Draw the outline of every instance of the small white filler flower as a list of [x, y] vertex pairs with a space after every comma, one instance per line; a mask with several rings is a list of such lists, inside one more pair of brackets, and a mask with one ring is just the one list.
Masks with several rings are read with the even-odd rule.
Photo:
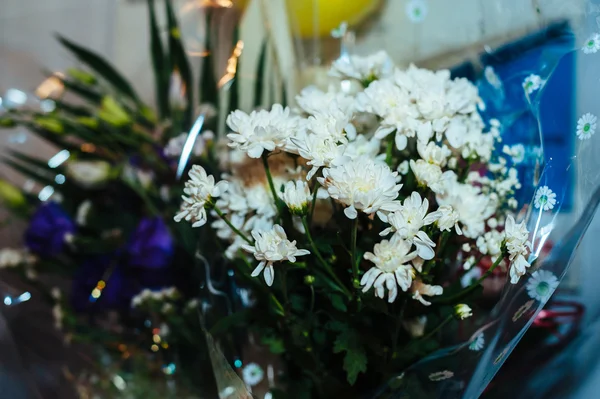
[[512, 284], [516, 284], [522, 275], [526, 274], [526, 270], [530, 265], [526, 258], [527, 258], [531, 245], [528, 239], [529, 234], [524, 221], [518, 224], [517, 224], [512, 215], [510, 215], [506, 218], [505, 227], [505, 244], [509, 254], [509, 259], [511, 263], [510, 274]]

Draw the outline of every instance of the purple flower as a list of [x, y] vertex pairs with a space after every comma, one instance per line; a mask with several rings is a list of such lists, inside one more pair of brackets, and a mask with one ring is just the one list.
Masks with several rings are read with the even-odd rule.
[[96, 310], [107, 309], [129, 309], [132, 297], [147, 287], [153, 290], [160, 289], [173, 284], [173, 273], [169, 266], [174, 250], [174, 241], [164, 221], [160, 218], [155, 217], [142, 219], [133, 233], [127, 246], [114, 253], [85, 259], [74, 278], [71, 301], [75, 310], [80, 311], [92, 309]]
[[75, 232], [75, 225], [73, 221], [65, 211], [57, 204], [53, 202], [49, 202], [39, 207], [31, 219], [29, 226], [25, 233], [25, 244], [32, 252], [44, 256], [55, 256], [61, 253], [64, 249], [66, 236]]
[[127, 248], [128, 257], [128, 266], [151, 269], [160, 269], [168, 266], [174, 251], [174, 241], [166, 225], [162, 219], [157, 216], [152, 218], [145, 218], [141, 220], [132, 236]]
[[127, 267], [119, 254], [115, 254], [98, 256], [86, 259], [78, 270], [74, 277], [71, 294], [71, 301], [73, 308], [77, 311], [110, 309], [119, 310], [125, 310], [130, 308], [132, 297], [146, 288], [157, 290], [172, 285], [172, 277], [169, 268], [142, 270]]
[[133, 277], [127, 275], [123, 269], [118, 263], [118, 256], [114, 255], [103, 255], [86, 259], [76, 273], [73, 280], [71, 295], [71, 302], [75, 311], [82, 311], [93, 308], [114, 309], [124, 309], [128, 308], [130, 299], [137, 293], [137, 286]]

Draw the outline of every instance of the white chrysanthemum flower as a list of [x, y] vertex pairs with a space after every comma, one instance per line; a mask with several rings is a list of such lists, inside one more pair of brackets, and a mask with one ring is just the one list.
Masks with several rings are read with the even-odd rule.
[[[188, 138], [188, 133], [182, 133], [182, 134], [169, 140], [169, 141], [163, 151], [165, 156], [175, 158], [181, 156], [183, 149]], [[196, 157], [202, 156], [208, 150], [208, 143], [214, 140], [215, 134], [211, 131], [205, 131], [198, 135], [194, 143], [191, 154]]]
[[346, 115], [337, 109], [335, 112], [322, 112], [309, 117], [306, 123], [306, 128], [308, 132], [325, 137], [330, 137], [337, 143], [347, 144], [349, 138], [356, 138], [356, 131], [354, 127], [350, 122], [351, 116]]
[[525, 225], [525, 220], [518, 224], [517, 224], [512, 215], [508, 215], [505, 224], [505, 243], [511, 263], [510, 274], [512, 284], [516, 284], [522, 275], [526, 274], [526, 269], [531, 266], [527, 259], [528, 254], [532, 244], [528, 241], [529, 233]]
[[434, 212], [428, 213], [429, 203], [428, 198], [422, 199], [418, 192], [413, 192], [410, 197], [406, 198], [400, 209], [387, 215], [380, 213], [378, 214], [383, 221], [387, 221], [391, 226], [382, 231], [379, 235], [383, 236], [395, 231], [401, 238], [413, 243], [417, 248], [418, 256], [426, 260], [432, 259], [435, 255], [433, 248], [435, 244], [424, 231], [421, 231], [422, 228], [435, 222], [441, 215], [438, 211]]
[[384, 240], [374, 246], [374, 253], [366, 252], [363, 258], [374, 263], [375, 266], [368, 270], [363, 276], [360, 283], [363, 288], [363, 293], [374, 287], [376, 296], [383, 299], [385, 295], [385, 290], [387, 287], [388, 295], [388, 302], [391, 303], [396, 299], [398, 292], [397, 287], [399, 286], [403, 291], [407, 291], [410, 287], [415, 276], [415, 269], [408, 263], [417, 256], [417, 251], [411, 251], [412, 244], [402, 239], [396, 234], [389, 240]]
[[454, 210], [452, 206], [448, 205], [444, 205], [439, 207], [437, 212], [441, 213], [436, 223], [440, 231], [450, 231], [453, 227], [458, 235], [463, 235], [462, 231], [458, 223], [460, 220], [460, 216], [458, 212]]
[[292, 143], [296, 146], [300, 156], [308, 161], [307, 165], [312, 166], [305, 179], [310, 180], [318, 172], [319, 168], [339, 165], [344, 163], [347, 159], [344, 155], [345, 145], [339, 145], [333, 138], [325, 136], [313, 134], [302, 134], [290, 139]]
[[250, 158], [260, 158], [264, 151], [272, 151], [278, 148], [284, 147], [287, 143], [290, 136], [298, 129], [300, 121], [298, 117], [290, 115], [290, 108], [284, 108], [279, 104], [275, 104], [270, 111], [262, 110], [258, 111], [254, 111], [249, 115], [239, 110], [232, 112], [227, 119], [227, 124], [234, 133], [231, 133], [226, 136], [232, 141], [228, 145], [233, 148], [246, 152]]
[[472, 310], [468, 305], [464, 304], [457, 304], [459, 305], [455, 305], [454, 310], [455, 315], [461, 320], [463, 320], [472, 316], [473, 315]]
[[424, 335], [425, 329], [427, 322], [427, 316], [422, 316], [414, 318], [403, 320], [402, 323], [403, 326], [412, 338], [418, 338]]
[[296, 241], [289, 241], [283, 228], [279, 225], [274, 225], [272, 229], [267, 231], [252, 230], [252, 235], [255, 241], [254, 246], [248, 245], [243, 245], [243, 249], [253, 254], [256, 260], [260, 261], [259, 265], [255, 268], [251, 275], [254, 277], [258, 276], [264, 269], [264, 278], [267, 285], [272, 286], [274, 279], [274, 271], [273, 262], [288, 261], [294, 264], [297, 256], [302, 256], [310, 254], [308, 250], [296, 248]]
[[528, 294], [531, 298], [539, 301], [543, 303], [549, 300], [551, 296], [558, 286], [559, 282], [558, 278], [551, 272], [544, 270], [538, 270], [533, 273], [528, 281], [526, 286]]
[[393, 71], [393, 63], [388, 54], [384, 51], [380, 51], [372, 55], [366, 56], [353, 55], [340, 57], [332, 65], [329, 75], [340, 78], [353, 78], [367, 84], [372, 81], [384, 78], [390, 75]]
[[419, 113], [416, 107], [412, 102], [407, 92], [395, 85], [393, 81], [387, 80], [380, 80], [373, 83], [361, 93], [357, 97], [357, 108], [362, 111], [372, 113], [378, 116], [382, 119], [375, 133], [375, 138], [382, 139], [395, 131], [395, 143], [398, 150], [404, 150], [408, 142], [407, 137], [414, 137], [416, 133], [416, 129], [419, 124], [417, 120]]
[[435, 382], [445, 380], [453, 377], [454, 375], [455, 374], [451, 371], [445, 370], [444, 371], [434, 372], [436, 373], [431, 373], [429, 376], [430, 381]]
[[298, 180], [295, 182], [291, 181], [287, 182], [284, 186], [283, 192], [279, 193], [280, 197], [288, 207], [291, 213], [295, 215], [303, 215], [307, 213], [310, 204], [312, 200], [312, 198], [308, 184], [304, 181]]
[[534, 204], [536, 209], [540, 209], [540, 207], [542, 211], [545, 211], [553, 209], [557, 202], [556, 198], [556, 194], [547, 186], [541, 186], [536, 192], [534, 200]]
[[184, 219], [189, 222], [192, 222], [192, 227], [199, 227], [204, 225], [207, 220], [206, 206], [212, 202], [214, 198], [221, 196], [227, 190], [228, 182], [223, 180], [215, 184], [214, 176], [208, 175], [203, 167], [194, 164], [189, 173], [190, 180], [185, 183], [184, 194], [182, 197], [183, 201], [180, 212], [173, 218], [177, 223]]
[[542, 81], [541, 77], [535, 74], [532, 74], [525, 78], [525, 79], [522, 85], [524, 89], [527, 94], [531, 94], [535, 91], [539, 89], [541, 87]]
[[486, 66], [484, 70], [484, 74], [485, 78], [490, 85], [496, 89], [500, 89], [502, 86], [502, 82], [492, 66]]
[[242, 374], [243, 380], [246, 385], [251, 387], [257, 385], [263, 380], [264, 376], [264, 372], [262, 368], [258, 364], [254, 363], [247, 364], [242, 370]]
[[426, 306], [430, 306], [431, 302], [427, 301], [423, 296], [430, 296], [428, 297], [443, 295], [443, 287], [436, 285], [431, 285], [423, 283], [420, 279], [415, 279], [411, 287], [412, 297], [415, 300], [419, 301], [422, 305]]
[[336, 92], [332, 85], [326, 93], [314, 86], [310, 86], [303, 89], [296, 97], [296, 101], [299, 107], [307, 114], [312, 115], [323, 112], [323, 110], [328, 109], [332, 104], [346, 115], [350, 115], [354, 112], [355, 102], [353, 97], [343, 92]]
[[478, 237], [476, 241], [477, 248], [481, 254], [495, 256], [500, 254], [501, 250], [502, 242], [505, 236], [500, 232], [496, 230], [490, 230], [483, 235]]
[[436, 200], [440, 206], [451, 206], [459, 215], [462, 233], [468, 238], [475, 239], [484, 233], [485, 229], [485, 221], [495, 214], [498, 204], [498, 202], [496, 198], [481, 192], [480, 188], [472, 185], [459, 183], [454, 179], [447, 179], [445, 187], [445, 193], [442, 195], [437, 195]]
[[429, 163], [420, 159], [415, 161], [412, 158], [409, 162], [411, 170], [412, 170], [419, 185], [429, 187], [435, 194], [441, 194], [445, 192], [447, 184], [444, 182], [456, 175], [453, 171], [447, 171], [443, 172], [439, 165]]
[[430, 142], [426, 144], [420, 141], [417, 144], [417, 150], [421, 158], [428, 163], [437, 165], [443, 167], [446, 165], [448, 157], [451, 155], [451, 152], [446, 145], [438, 146], [435, 142]]
[[469, 345], [469, 349], [473, 351], [479, 351], [483, 348], [485, 344], [485, 340], [484, 335], [482, 332], [475, 337]]
[[412, 22], [417, 23], [422, 22], [426, 16], [428, 11], [427, 4], [425, 0], [410, 0], [406, 5], [406, 13], [408, 17]]
[[397, 172], [392, 172], [388, 166], [367, 157], [360, 157], [338, 166], [322, 170], [323, 177], [318, 178], [319, 183], [328, 191], [330, 197], [347, 206], [344, 210], [344, 214], [351, 219], [356, 219], [359, 210], [370, 215], [380, 210], [390, 212], [396, 210], [399, 204], [396, 199], [403, 184], [396, 184]]
[[586, 140], [596, 133], [595, 132], [597, 125], [597, 117], [591, 113], [587, 113], [579, 118], [577, 125], [577, 129], [576, 133], [578, 138], [581, 140]]
[[586, 54], [590, 54], [598, 52], [600, 49], [600, 34], [596, 33], [594, 33], [586, 40], [583, 47], [582, 46], [582, 51]]
[[378, 161], [385, 161], [386, 154], [380, 154], [381, 145], [381, 141], [375, 138], [368, 139], [365, 135], [358, 135], [355, 140], [350, 142], [346, 145], [345, 150], [343, 155], [351, 159], [355, 159], [364, 156], [374, 159]]

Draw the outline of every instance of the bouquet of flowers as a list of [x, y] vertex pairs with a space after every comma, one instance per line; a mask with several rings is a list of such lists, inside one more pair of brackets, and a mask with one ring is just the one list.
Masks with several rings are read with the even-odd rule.
[[[201, 73], [200, 102], [193, 99], [191, 67], [186, 57], [171, 6], [167, 0], [169, 42], [166, 50], [160, 40], [153, 4], [149, 2], [158, 115], [139, 99], [127, 81], [103, 59], [63, 38], [61, 42], [90, 68], [52, 77], [68, 93], [78, 95], [83, 102], [73, 104], [63, 97], [50, 98], [42, 110], [14, 110], [1, 117], [2, 126], [25, 126], [61, 149], [48, 162], [16, 151], [6, 163], [39, 184], [38, 196], [3, 183], [0, 192], [6, 204], [30, 222], [25, 236], [26, 250], [4, 249], [0, 255], [0, 266], [17, 272], [53, 302], [56, 325], [73, 338], [101, 347], [100, 360], [76, 381], [83, 391], [98, 389], [112, 394], [179, 397], [218, 391], [219, 397], [336, 397], [359, 398], [478, 396], [556, 288], [599, 201], [593, 196], [588, 210], [549, 250], [547, 243], [567, 187], [552, 187], [552, 176], [565, 172], [549, 169], [539, 176], [539, 159], [532, 174], [537, 181], [523, 181], [514, 165], [523, 153], [502, 143], [502, 123], [481, 116], [486, 105], [470, 80], [451, 78], [450, 71], [395, 66], [383, 50], [367, 57], [345, 54], [331, 65], [329, 87], [305, 87], [292, 104], [276, 104], [266, 109], [232, 111], [225, 120], [230, 133], [220, 138], [224, 116], [216, 98], [226, 90], [210, 73]], [[478, 300], [486, 280], [508, 275], [501, 300], [490, 313]], [[72, 281], [68, 296], [39, 282], [38, 273], [61, 274]], [[542, 103], [544, 79], [535, 88], [525, 87], [534, 109]], [[597, 120], [586, 117], [576, 135], [591, 138]], [[529, 207], [515, 197], [524, 187], [535, 193]], [[148, 382], [158, 375], [166, 376], [159, 389]], [[235, 46], [230, 64], [234, 66], [241, 49]], [[231, 366], [239, 371], [242, 381], [233, 377]], [[235, 68], [228, 68], [226, 77], [235, 77]]]

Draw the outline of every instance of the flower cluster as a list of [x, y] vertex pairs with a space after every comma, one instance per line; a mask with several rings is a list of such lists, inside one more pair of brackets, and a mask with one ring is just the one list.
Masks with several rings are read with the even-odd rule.
[[[324, 267], [323, 274], [338, 268], [339, 280], [347, 279], [341, 266], [327, 264], [340, 258], [325, 259], [310, 230], [343, 228], [340, 224], [350, 224], [351, 241], [346, 248], [350, 253], [353, 284], [393, 303], [403, 291], [423, 305], [431, 305], [426, 297], [443, 295], [443, 285], [432, 285], [432, 274], [457, 256], [474, 263], [477, 258], [491, 256], [499, 264], [507, 256], [511, 263], [511, 281], [515, 283], [528, 266], [528, 233], [523, 224], [517, 225], [508, 213], [520, 184], [516, 169], [508, 167], [507, 159], [495, 154], [494, 149], [500, 141], [500, 125], [496, 120], [484, 121], [478, 111], [484, 108], [476, 87], [464, 79], [452, 79], [448, 70], [434, 72], [411, 65], [406, 71], [395, 68], [385, 52], [366, 57], [353, 56], [336, 61], [331, 70], [331, 76], [358, 81], [357, 87], [350, 86], [337, 90], [333, 84], [326, 91], [310, 86], [297, 95], [297, 108], [284, 108], [276, 103], [270, 111], [232, 112], [226, 121], [233, 132], [228, 135], [230, 151], [223, 175], [226, 180], [216, 185], [201, 167], [194, 166], [186, 186], [182, 211], [175, 218], [200, 226], [207, 221], [206, 207], [214, 207], [212, 225], [218, 237], [230, 243], [225, 253], [228, 258], [245, 257], [243, 250], [252, 254], [258, 263], [251, 276], [263, 274], [267, 285], [273, 286], [277, 264], [296, 262], [296, 257], [313, 255], [318, 263], [307, 262], [309, 273], [312, 267]], [[371, 234], [386, 238], [363, 251], [361, 260], [359, 248]], [[296, 241], [287, 240], [290, 233], [313, 250], [298, 249]], [[518, 148], [504, 147], [504, 153], [518, 158]], [[554, 198], [548, 197], [544, 206], [552, 206]]]

